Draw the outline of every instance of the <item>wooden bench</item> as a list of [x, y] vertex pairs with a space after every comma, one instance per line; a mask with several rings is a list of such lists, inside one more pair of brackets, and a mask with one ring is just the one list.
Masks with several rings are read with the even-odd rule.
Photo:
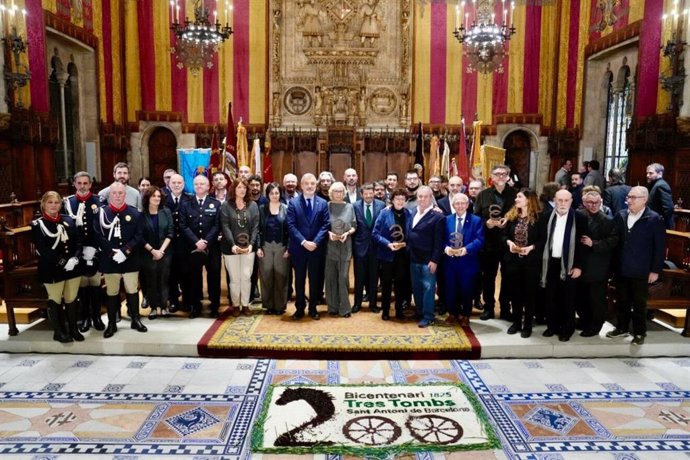
[[9, 228], [6, 221], [0, 216], [0, 247], [2, 251], [2, 260], [0, 268], [2, 276], [2, 295], [5, 303], [10, 336], [18, 335], [14, 308], [45, 308], [47, 296], [45, 288], [38, 280], [38, 273], [37, 269], [38, 257], [32, 238], [30, 225], [16, 228]]

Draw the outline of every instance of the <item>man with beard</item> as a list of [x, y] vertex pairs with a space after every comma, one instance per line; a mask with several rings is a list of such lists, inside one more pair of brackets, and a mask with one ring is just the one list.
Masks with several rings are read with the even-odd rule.
[[[506, 224], [504, 217], [514, 204], [517, 192], [514, 188], [507, 186], [509, 168], [504, 165], [495, 165], [491, 171], [492, 186], [480, 192], [474, 205], [474, 213], [482, 218], [485, 226], [485, 244], [484, 251], [481, 257], [482, 265], [482, 280], [483, 286], [482, 290], [484, 302], [484, 312], [480, 319], [485, 320], [494, 318], [496, 277], [498, 273], [499, 265], [503, 259], [506, 249], [506, 245], [503, 239], [503, 230]], [[502, 275], [499, 303], [500, 301], [500, 318], [511, 322], [510, 307], [508, 297], [508, 288], [505, 281], [506, 277]]]
[[358, 181], [358, 175], [355, 169], [351, 168], [347, 168], [344, 173], [343, 182], [346, 186], [345, 201], [352, 204], [361, 199], [361, 191], [357, 185]]
[[98, 245], [94, 235], [94, 222], [98, 215], [101, 201], [91, 193], [92, 181], [88, 172], [80, 171], [74, 175], [73, 184], [77, 193], [63, 200], [63, 213], [68, 215], [74, 220], [81, 238], [82, 252], [79, 264], [79, 268], [82, 275], [80, 283], [78, 296], [80, 303], [80, 332], [85, 332], [89, 330], [92, 324], [96, 330], [101, 331], [106, 328], [101, 319], [101, 299], [100, 294], [101, 274], [98, 270]]
[[319, 174], [318, 185], [316, 195], [328, 202], [330, 201], [329, 190], [334, 181], [334, 177], [332, 173], [328, 171], [324, 171]]
[[432, 190], [434, 199], [437, 203], [443, 196], [441, 189], [441, 177], [437, 175], [432, 175], [428, 181], [428, 185]]
[[670, 185], [663, 178], [664, 170], [664, 166], [658, 163], [652, 163], [647, 167], [646, 172], [647, 181], [649, 193], [648, 202], [648, 207], [653, 211], [662, 216], [667, 229], [673, 229], [673, 219], [674, 207]]
[[238, 176], [247, 180], [251, 175], [251, 168], [248, 166], [244, 165], [240, 167], [238, 171]]
[[290, 200], [297, 196], [301, 195], [297, 190], [297, 175], [290, 173], [284, 174], [283, 182], [283, 186], [284, 192], [281, 198], [281, 202], [287, 205], [289, 204]]
[[394, 190], [398, 189], [398, 183], [399, 179], [398, 173], [394, 172], [388, 172], [386, 176], [385, 182], [386, 186], [386, 200], [390, 202], [390, 196]]
[[[128, 163], [120, 162], [114, 165], [113, 172], [114, 180], [125, 185], [126, 195], [125, 201], [128, 206], [133, 206], [140, 211], [142, 210], [142, 200], [140, 192], [136, 188], [129, 186], [130, 175]], [[106, 187], [99, 192], [99, 196], [102, 203], [108, 203], [110, 187]]]
[[480, 192], [484, 189], [484, 182], [480, 179], [476, 179], [470, 181], [468, 185], [468, 193], [467, 193], [470, 203], [468, 208], [468, 212], [475, 214], [474, 205]]
[[405, 186], [408, 197], [407, 201], [405, 206], [408, 210], [413, 211], [417, 208], [417, 191], [420, 186], [420, 177], [417, 169], [412, 168], [406, 172], [405, 181]]
[[248, 177], [249, 191], [249, 196], [252, 201], [256, 202], [259, 207], [263, 205], [268, 203], [268, 199], [266, 197], [263, 193], [263, 181], [261, 176], [255, 174]]
[[384, 181], [378, 181], [374, 182], [374, 197], [378, 200], [383, 201], [381, 202], [387, 203], [386, 194], [386, 190]]
[[574, 173], [571, 177], [571, 185], [570, 190], [573, 200], [572, 207], [576, 210], [582, 208], [582, 190], [584, 187], [583, 179], [580, 173]]

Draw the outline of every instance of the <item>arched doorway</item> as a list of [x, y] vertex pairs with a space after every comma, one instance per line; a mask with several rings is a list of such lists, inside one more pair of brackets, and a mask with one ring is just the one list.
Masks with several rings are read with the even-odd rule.
[[157, 126], [151, 134], [148, 142], [149, 164], [149, 177], [153, 184], [163, 186], [163, 174], [165, 170], [170, 168], [178, 170], [178, 163], [176, 151], [177, 147], [177, 141], [173, 132], [166, 128]]
[[503, 143], [503, 148], [506, 149], [505, 158], [505, 163], [511, 167], [511, 173], [518, 175], [520, 182], [523, 186], [529, 186], [530, 178], [530, 168], [531, 146], [529, 133], [521, 130], [517, 130], [508, 134]]

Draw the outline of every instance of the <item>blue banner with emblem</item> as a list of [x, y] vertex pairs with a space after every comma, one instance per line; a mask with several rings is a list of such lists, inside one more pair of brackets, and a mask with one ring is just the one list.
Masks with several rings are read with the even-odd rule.
[[211, 148], [196, 148], [194, 149], [177, 149], [180, 167], [180, 173], [183, 177], [185, 182], [185, 192], [189, 193], [193, 193], [193, 179], [198, 175], [203, 175], [208, 176], [211, 157]]

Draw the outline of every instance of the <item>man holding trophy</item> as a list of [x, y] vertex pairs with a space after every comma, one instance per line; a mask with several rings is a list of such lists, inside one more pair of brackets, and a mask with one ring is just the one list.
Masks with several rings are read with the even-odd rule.
[[480, 270], [479, 254], [484, 244], [484, 229], [481, 218], [468, 212], [469, 199], [464, 193], [457, 193], [451, 199], [450, 203], [455, 212], [446, 217], [446, 245], [444, 251], [446, 258], [444, 263], [446, 292], [446, 307], [449, 313], [447, 323], [458, 323], [464, 327], [469, 327], [469, 321], [472, 309], [472, 303], [477, 285], [476, 280]]

